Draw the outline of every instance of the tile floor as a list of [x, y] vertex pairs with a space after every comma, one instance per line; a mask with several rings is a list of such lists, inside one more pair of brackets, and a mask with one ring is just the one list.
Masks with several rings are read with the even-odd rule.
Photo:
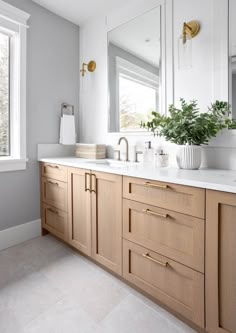
[[94, 264], [51, 236], [44, 236], [24, 243], [0, 252], [0, 333], [109, 333], [194, 333], [195, 331], [137, 292]]

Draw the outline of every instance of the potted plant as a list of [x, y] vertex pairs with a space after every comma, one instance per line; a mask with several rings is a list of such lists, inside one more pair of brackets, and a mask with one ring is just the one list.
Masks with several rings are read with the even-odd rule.
[[151, 131], [156, 135], [163, 137], [167, 140], [178, 145], [177, 153], [176, 157], [179, 168], [184, 169], [199, 169], [201, 162], [201, 145], [206, 145], [212, 137], [216, 136], [218, 132], [225, 128], [233, 127], [233, 121], [229, 119], [230, 111], [230, 105], [226, 102], [217, 101], [209, 107], [207, 112], [203, 113], [200, 113], [196, 101], [192, 101], [188, 104], [182, 97], [180, 100], [181, 107], [178, 108], [170, 104], [168, 116], [162, 115], [156, 112], [152, 112], [153, 118], [152, 120], [146, 123], [141, 123], [141, 127], [146, 128]]

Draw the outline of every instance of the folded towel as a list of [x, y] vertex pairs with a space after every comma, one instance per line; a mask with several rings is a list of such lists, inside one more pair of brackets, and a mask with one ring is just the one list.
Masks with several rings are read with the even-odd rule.
[[72, 145], [76, 143], [75, 121], [74, 115], [69, 115], [63, 114], [62, 118], [61, 116], [60, 131], [60, 138], [59, 140], [60, 144], [68, 145]]

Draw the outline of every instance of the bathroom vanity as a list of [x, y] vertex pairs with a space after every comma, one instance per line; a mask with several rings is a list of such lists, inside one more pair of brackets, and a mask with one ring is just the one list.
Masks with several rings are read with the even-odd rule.
[[43, 234], [50, 232], [141, 290], [200, 328], [210, 333], [236, 333], [236, 322], [235, 318], [236, 308], [236, 271], [235, 264], [236, 242], [236, 173], [231, 171], [211, 170], [192, 171], [173, 169], [160, 169], [134, 164], [130, 166], [119, 164], [115, 165], [89, 162], [74, 158], [54, 158], [41, 160], [41, 210]]

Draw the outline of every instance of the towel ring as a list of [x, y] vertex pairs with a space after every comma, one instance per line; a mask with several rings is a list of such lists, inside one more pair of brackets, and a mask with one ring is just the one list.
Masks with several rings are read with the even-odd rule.
[[64, 113], [64, 109], [66, 109], [71, 108], [71, 112], [73, 116], [74, 114], [74, 105], [69, 104], [65, 103], [62, 103], [61, 106], [61, 115], [62, 117]]

